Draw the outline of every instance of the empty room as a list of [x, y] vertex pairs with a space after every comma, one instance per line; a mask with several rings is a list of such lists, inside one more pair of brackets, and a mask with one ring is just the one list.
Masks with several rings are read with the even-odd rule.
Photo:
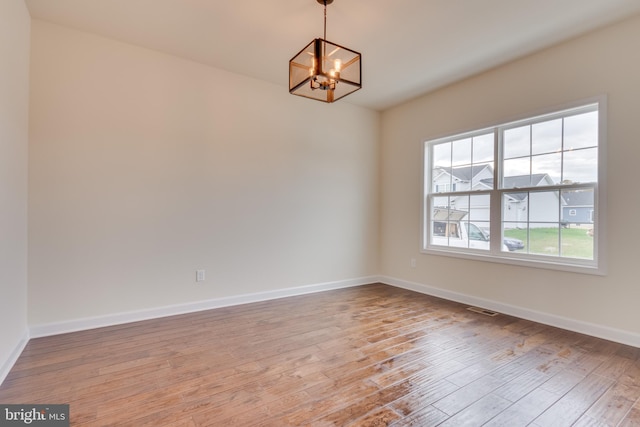
[[636, 125], [640, 116], [640, 3], [636, 0], [405, 0], [270, 0], [0, 0], [0, 425], [147, 426], [640, 426], [640, 282], [634, 265], [638, 262], [640, 193], [630, 187], [640, 156]]

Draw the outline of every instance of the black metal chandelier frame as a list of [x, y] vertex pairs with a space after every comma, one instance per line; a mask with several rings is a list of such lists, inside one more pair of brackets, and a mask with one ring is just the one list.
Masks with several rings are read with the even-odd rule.
[[332, 42], [327, 41], [326, 37], [327, 19], [327, 5], [331, 4], [334, 0], [315, 0], [324, 7], [324, 31], [323, 38], [316, 38], [292, 58], [289, 62], [289, 92], [292, 94], [330, 103], [350, 94], [361, 88], [361, 54], [355, 51]]

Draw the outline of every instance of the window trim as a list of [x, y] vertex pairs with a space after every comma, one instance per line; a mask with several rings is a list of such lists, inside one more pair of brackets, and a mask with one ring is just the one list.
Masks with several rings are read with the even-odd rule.
[[[603, 95], [548, 108], [534, 113], [524, 114], [502, 121], [497, 121], [487, 126], [479, 126], [460, 132], [451, 132], [439, 137], [425, 138], [420, 141], [422, 149], [422, 169], [421, 214], [420, 218], [421, 240], [420, 252], [424, 254], [498, 263], [595, 275], [606, 275], [607, 271], [606, 249], [606, 199], [607, 107], [607, 96]], [[483, 250], [431, 245], [429, 241], [429, 227], [427, 213], [430, 208], [430, 195], [432, 191], [432, 171], [430, 166], [431, 154], [429, 147], [440, 141], [447, 140], [457, 140], [492, 131], [497, 140], [503, 133], [495, 130], [499, 128], [504, 129], [538, 121], [542, 121], [558, 117], [565, 117], [568, 110], [586, 108], [594, 105], [598, 112], [598, 181], [593, 185], [595, 206], [598, 214], [593, 222], [594, 254], [593, 260], [583, 260], [575, 258], [552, 257], [532, 254], [517, 254], [500, 251], [502, 239], [492, 239], [490, 251]], [[455, 194], [499, 194], [501, 197], [491, 197], [490, 231], [492, 235], [502, 235], [502, 193], [511, 190], [538, 190], [567, 189], [563, 184], [543, 188], [503, 189], [501, 180], [502, 166], [497, 163], [502, 161], [501, 153], [502, 147], [501, 141], [494, 140], [494, 189], [486, 191], [475, 191], [437, 194], [443, 197]]]

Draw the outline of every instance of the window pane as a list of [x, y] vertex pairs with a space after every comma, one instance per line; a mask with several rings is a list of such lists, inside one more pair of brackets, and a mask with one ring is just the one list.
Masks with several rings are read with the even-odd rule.
[[524, 192], [517, 193], [507, 193], [503, 194], [502, 206], [503, 212], [503, 229], [522, 228], [526, 228], [528, 220], [528, 193]]
[[504, 245], [509, 252], [521, 252], [526, 253], [528, 249], [528, 193], [524, 192], [518, 193], [507, 193], [503, 194], [502, 204], [503, 220], [502, 224], [503, 240]]
[[532, 162], [531, 166], [533, 175], [532, 180], [532, 186], [552, 185], [557, 184], [561, 181], [562, 171], [562, 153], [554, 153], [552, 154], [539, 155], [531, 158]]
[[[450, 198], [450, 208], [453, 210], [464, 211], [464, 218], [467, 219], [466, 216], [469, 210], [469, 198], [470, 197], [467, 195], [456, 197], [454, 196]], [[462, 215], [461, 218], [457, 219], [462, 219]]]
[[494, 136], [493, 132], [488, 134], [473, 137], [472, 141], [473, 149], [473, 164], [488, 162], [493, 162], [494, 158]]
[[432, 192], [439, 193], [446, 192], [450, 192], [452, 187], [452, 177], [450, 172], [452, 168], [434, 168], [433, 173]]
[[502, 188], [522, 188], [531, 186], [530, 173], [530, 157], [525, 158], [521, 158], [508, 160], [503, 161], [503, 183]]
[[556, 152], [560, 152], [562, 148], [562, 119], [547, 121], [548, 122], [537, 123], [532, 126], [532, 155]]
[[473, 249], [489, 250], [490, 246], [490, 239], [488, 231], [489, 227], [489, 223], [485, 222], [465, 222], [464, 225], [466, 229], [468, 241], [469, 241], [469, 247]]
[[563, 224], [584, 225], [590, 228], [593, 222], [592, 212], [594, 211], [594, 192], [592, 188], [587, 190], [572, 190], [568, 191], [564, 190], [561, 192], [562, 196], [562, 220]]
[[471, 138], [465, 138], [457, 141], [453, 141], [452, 154], [452, 166], [463, 165], [471, 165]]
[[432, 199], [432, 211], [430, 227], [431, 233], [431, 243], [448, 246], [449, 218], [449, 197], [436, 197]]
[[563, 181], [566, 183], [594, 183], [598, 181], [598, 148], [592, 148], [590, 149], [584, 149], [566, 152], [564, 154], [564, 162]]
[[[458, 197], [437, 197], [433, 198], [430, 226], [431, 238], [429, 242], [433, 245], [460, 248], [469, 248], [488, 251], [490, 247], [488, 212], [489, 202], [488, 195], [467, 195]], [[485, 216], [488, 220], [482, 220]]]
[[471, 190], [489, 190], [493, 188], [493, 163], [487, 163], [485, 164], [474, 165], [472, 173], [471, 184]]
[[594, 222], [593, 214], [595, 205], [593, 188], [585, 190], [569, 190], [562, 191], [562, 196], [563, 204], [562, 208], [561, 249], [561, 257], [567, 257], [585, 259], [590, 260], [594, 259]]
[[561, 256], [573, 258], [588, 259], [592, 260], [594, 256], [594, 248], [593, 227], [567, 225], [566, 227], [561, 228]]
[[447, 218], [448, 215], [446, 211], [449, 209], [449, 198], [447, 197], [434, 197], [432, 200], [432, 207], [434, 210], [434, 215], [436, 215], [439, 210], [445, 211], [442, 215], [445, 217], [441, 217], [439, 215], [437, 219]]
[[503, 230], [503, 242], [509, 252], [517, 252], [528, 253], [528, 229], [507, 227], [513, 225], [507, 222]]
[[559, 211], [560, 203], [558, 191], [548, 191], [546, 192], [533, 192], [529, 193], [529, 221], [534, 222], [548, 222], [559, 223]]
[[433, 146], [433, 159], [432, 163], [433, 167], [451, 167], [451, 143], [441, 143]]
[[[468, 215], [468, 211], [463, 209], [455, 209], [453, 204], [463, 205], [468, 202], [468, 197], [457, 198], [439, 197], [434, 199], [433, 203], [431, 227], [431, 244], [445, 246], [468, 248], [469, 244], [466, 233], [462, 228]], [[463, 199], [467, 199], [466, 203]]]
[[504, 150], [503, 155], [505, 159], [517, 157], [528, 156], [530, 155], [530, 125], [505, 130], [503, 137], [504, 139], [503, 148]]
[[588, 147], [596, 147], [598, 144], [598, 111], [594, 111], [564, 118], [564, 150], [570, 150]]
[[545, 223], [530, 223], [529, 230], [529, 253], [538, 255], [559, 256], [559, 226]]
[[469, 198], [469, 220], [472, 222], [485, 222], [490, 220], [490, 194], [484, 194], [482, 195], [471, 195]]

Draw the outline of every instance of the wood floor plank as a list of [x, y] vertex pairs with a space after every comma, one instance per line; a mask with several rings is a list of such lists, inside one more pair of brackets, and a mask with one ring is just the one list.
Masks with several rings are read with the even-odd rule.
[[526, 426], [535, 419], [540, 416], [543, 412], [561, 398], [557, 395], [540, 388], [537, 388], [532, 391], [520, 399], [490, 420], [484, 425], [487, 427], [513, 427]]
[[538, 388], [550, 379], [552, 375], [548, 372], [543, 372], [537, 369], [530, 369], [511, 381], [494, 391], [493, 393], [505, 399], [516, 402]]
[[563, 396], [540, 416], [536, 418], [535, 423], [541, 426], [559, 427], [573, 425], [584, 413], [592, 405], [614, 384], [614, 380], [594, 374], [588, 376]]
[[460, 388], [445, 380], [440, 380], [423, 383], [418, 387], [413, 387], [412, 391], [391, 403], [391, 407], [397, 412], [408, 418], [415, 419], [422, 418], [424, 415], [420, 415], [426, 408], [429, 413], [435, 411], [442, 414], [445, 413], [433, 407], [432, 404], [459, 389]]
[[409, 415], [404, 417], [397, 421], [393, 422], [390, 426], [395, 427], [417, 427], [434, 426], [439, 425], [450, 417], [448, 415], [430, 405], [429, 405], [411, 413]]
[[627, 413], [625, 417], [617, 427], [635, 427], [640, 426], [640, 397], [636, 402], [632, 409]]
[[554, 393], [559, 396], [561, 396], [568, 392], [572, 389], [584, 379], [584, 377], [576, 373], [566, 370], [562, 370], [550, 379], [540, 386], [544, 390]]
[[492, 318], [468, 311], [464, 305], [380, 284], [356, 287], [229, 307], [30, 340], [0, 388], [0, 403], [70, 403], [71, 426], [278, 426], [399, 426], [474, 425], [505, 426], [618, 425], [625, 427], [640, 425], [640, 349], [551, 327], [501, 314]]
[[[640, 364], [629, 359], [625, 359], [631, 363], [617, 378], [616, 384], [606, 391], [596, 403], [589, 408], [576, 424], [576, 426], [583, 426], [600, 424], [617, 426], [624, 418], [628, 412], [632, 409], [637, 398], [640, 394]], [[611, 365], [611, 372], [619, 372], [620, 366], [619, 361], [614, 361]]]
[[353, 420], [365, 418], [368, 419], [376, 419], [373, 414], [377, 413], [380, 407], [385, 406], [389, 406], [388, 410], [384, 410], [384, 414], [394, 413], [393, 420], [400, 418], [395, 410], [387, 404], [399, 399], [404, 396], [411, 387], [408, 383], [400, 383], [393, 386], [380, 390], [352, 403], [351, 404], [336, 411], [325, 415], [317, 419], [318, 424], [337, 425], [345, 425], [350, 424]]
[[347, 427], [373, 427], [388, 426], [401, 418], [401, 416], [389, 408], [382, 407], [363, 417], [347, 424], [329, 424], [332, 425], [343, 425]]
[[440, 410], [448, 415], [452, 416], [484, 397], [505, 383], [502, 379], [491, 376], [485, 376], [477, 380], [460, 388], [454, 392], [433, 404], [434, 407]]
[[485, 424], [489, 420], [506, 409], [511, 406], [511, 402], [494, 394], [488, 394], [446, 420], [439, 426], [446, 427], [453, 427], [477, 425], [478, 426]]

